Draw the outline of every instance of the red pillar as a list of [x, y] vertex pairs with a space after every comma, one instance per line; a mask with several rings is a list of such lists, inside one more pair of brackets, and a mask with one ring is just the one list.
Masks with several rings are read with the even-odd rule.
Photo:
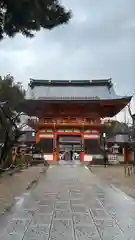
[[124, 161], [127, 165], [130, 161], [130, 150], [127, 148], [125, 148], [124, 151]]
[[56, 135], [54, 131], [53, 136], [53, 161], [57, 161], [57, 148], [56, 139]]
[[81, 148], [80, 157], [80, 161], [83, 162], [84, 160], [84, 136], [82, 136], [81, 139]]
[[80, 161], [83, 162], [84, 160], [84, 151], [81, 151], [80, 154]]

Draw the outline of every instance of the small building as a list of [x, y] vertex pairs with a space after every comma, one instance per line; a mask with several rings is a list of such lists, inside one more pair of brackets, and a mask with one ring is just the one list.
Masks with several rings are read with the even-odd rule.
[[20, 106], [19, 110], [25, 112], [29, 117], [28, 125], [34, 129], [36, 133], [36, 143], [42, 148], [47, 159], [51, 161], [57, 161], [61, 152], [73, 150], [74, 151], [79, 152], [80, 157], [80, 161], [91, 161], [93, 157], [96, 158], [100, 158], [102, 154], [102, 151], [100, 147], [100, 133], [104, 124], [103, 118], [108, 117], [113, 117], [125, 107], [131, 101], [131, 96], [119, 96], [115, 93], [111, 79], [103, 80], [60, 80], [40, 80], [30, 79], [28, 90], [26, 95], [26, 99]]
[[24, 135], [23, 133], [20, 138], [18, 140], [18, 144], [22, 145], [23, 144], [28, 145], [26, 146], [30, 146], [36, 143], [36, 134], [34, 130], [26, 130], [28, 131], [24, 131]]
[[121, 133], [114, 134], [116, 135], [114, 136], [113, 136], [107, 139], [107, 144], [108, 148], [109, 148], [113, 151], [111, 152], [117, 155], [118, 162], [123, 163], [129, 161], [129, 163], [132, 159], [132, 142], [127, 131], [127, 134], [126, 132], [124, 133], [125, 132]]

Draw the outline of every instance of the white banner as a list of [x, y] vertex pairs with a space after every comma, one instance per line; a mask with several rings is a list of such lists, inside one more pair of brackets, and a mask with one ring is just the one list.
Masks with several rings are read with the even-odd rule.
[[51, 138], [51, 139], [55, 136], [52, 134], [41, 134], [40, 133], [39, 138]]
[[53, 161], [53, 154], [44, 154], [44, 159], [48, 161]]
[[85, 153], [84, 157], [84, 161], [89, 161], [87, 162], [92, 161], [93, 157], [92, 155], [86, 155]]
[[99, 134], [84, 134], [84, 139], [99, 139], [100, 138]]

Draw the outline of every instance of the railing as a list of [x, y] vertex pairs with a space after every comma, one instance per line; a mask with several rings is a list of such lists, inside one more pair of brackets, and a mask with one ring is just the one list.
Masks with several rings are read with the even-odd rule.
[[42, 120], [39, 122], [46, 124], [61, 124], [65, 125], [66, 124], [70, 125], [71, 123], [71, 125], [76, 124], [83, 124], [81, 125], [86, 124], [96, 124], [99, 123], [97, 124], [101, 123], [96, 121], [97, 120], [94, 121], [90, 120], [92, 121], [80, 120], [81, 119], [71, 120], [58, 119], [56, 120], [48, 120], [44, 119], [46, 120]]
[[46, 119], [44, 118], [39, 120], [35, 119], [28, 119], [28, 125], [35, 125], [39, 123], [40, 124], [47, 124], [45, 125], [49, 124], [64, 125], [71, 125], [75, 124], [82, 125], [90, 125], [103, 124], [100, 120], [96, 120], [80, 119], [56, 119], [52, 120], [54, 119]]

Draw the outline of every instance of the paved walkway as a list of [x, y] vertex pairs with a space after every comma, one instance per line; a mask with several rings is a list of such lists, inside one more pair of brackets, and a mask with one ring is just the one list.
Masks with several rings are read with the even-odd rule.
[[0, 240], [55, 240], [100, 240], [98, 239], [110, 240], [114, 239], [127, 240], [135, 239], [135, 201], [128, 197], [118, 189], [109, 186], [103, 182], [90, 172], [86, 167], [77, 165], [63, 165], [61, 166], [54, 166], [49, 168], [45, 175], [41, 177], [38, 185], [34, 189], [29, 192], [25, 193], [12, 210], [7, 215], [0, 218], [1, 233]]
[[92, 166], [91, 169], [91, 171], [99, 177], [104, 180], [110, 184], [114, 184], [115, 186], [119, 188], [128, 195], [134, 198], [135, 198], [135, 174], [133, 174], [130, 176], [125, 176], [124, 167], [125, 166], [109, 166], [106, 168], [103, 167], [105, 166]]
[[34, 181], [39, 177], [41, 172], [43, 171], [45, 167], [42, 164], [41, 166], [37, 166], [29, 167], [28, 169], [24, 169], [24, 170], [11, 176], [9, 175], [5, 175], [2, 177], [0, 177], [0, 214], [6, 210], [14, 201], [16, 196], [20, 196], [25, 190], [26, 188], [30, 186], [30, 184]]

